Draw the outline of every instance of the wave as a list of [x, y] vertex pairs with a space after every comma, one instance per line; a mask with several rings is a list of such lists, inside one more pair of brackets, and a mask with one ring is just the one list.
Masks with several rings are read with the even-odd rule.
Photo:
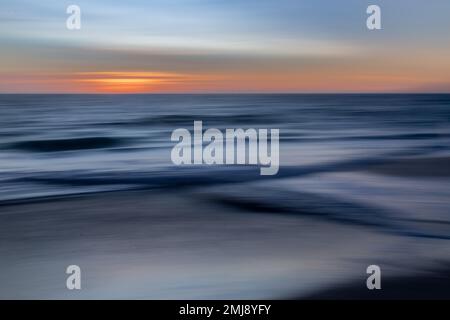
[[347, 136], [335, 137], [297, 137], [292, 133], [290, 138], [288, 135], [288, 139], [296, 138], [295, 140], [306, 142], [316, 142], [329, 141], [327, 142], [336, 141], [365, 141], [372, 140], [376, 141], [391, 140], [432, 140], [436, 139], [449, 138], [450, 134], [444, 133], [414, 133], [410, 134], [407, 133], [403, 134], [398, 134], [376, 135]]
[[448, 221], [400, 218], [398, 214], [387, 209], [337, 198], [329, 195], [325, 196], [303, 191], [292, 191], [284, 189], [252, 187], [244, 186], [235, 186], [219, 192], [206, 191], [202, 193], [203, 198], [213, 202], [246, 212], [290, 215], [297, 216], [304, 216], [332, 221], [340, 223], [356, 225], [372, 228], [385, 232], [406, 236], [446, 240], [450, 240], [450, 222]]
[[43, 140], [35, 140], [21, 141], [8, 144], [7, 147], [8, 148], [24, 151], [39, 152], [52, 152], [76, 150], [106, 148], [115, 147], [124, 143], [123, 139], [108, 137], [87, 137], [85, 138], [57, 139]]
[[[264, 183], [264, 188], [254, 182], [272, 179], [271, 176], [259, 176], [257, 168], [229, 167], [224, 169], [214, 168], [207, 169], [190, 168], [175, 170], [160, 170], [153, 172], [121, 172], [88, 173], [76, 172], [44, 173], [31, 177], [14, 178], [15, 182], [52, 184], [59, 186], [58, 190], [62, 191], [71, 190], [77, 192], [43, 197], [0, 201], [0, 205], [11, 205], [25, 203], [32, 201], [44, 201], [76, 195], [132, 190], [161, 190], [186, 191], [202, 200], [233, 208], [241, 212], [254, 213], [261, 213], [314, 218], [338, 223], [362, 226], [384, 232], [410, 237], [429, 238], [445, 240], [450, 240], [450, 221], [427, 219], [417, 219], [407, 218], [401, 213], [371, 204], [361, 203], [335, 196], [319, 194], [306, 191], [295, 191]], [[291, 168], [291, 177], [313, 173], [311, 171]], [[61, 186], [70, 187], [66, 189]]]
[[[406, 164], [410, 162], [425, 161], [424, 158], [413, 158], [436, 151], [437, 146], [429, 146], [425, 147], [414, 148], [382, 154], [377, 156], [369, 156], [352, 159], [308, 165], [288, 166], [281, 166], [277, 175], [269, 176], [260, 176], [260, 165], [218, 165], [206, 166], [198, 165], [161, 167], [151, 171], [129, 171], [75, 171], [57, 172], [53, 171], [32, 173], [21, 177], [14, 180], [25, 182], [38, 182], [54, 184], [65, 184], [78, 186], [87, 185], [136, 185], [144, 187], [152, 187], [156, 186], [165, 188], [178, 187], [193, 187], [203, 185], [214, 185], [280, 179], [330, 172], [367, 170], [378, 166], [394, 164]], [[433, 158], [429, 156], [428, 161], [442, 161], [441, 157]], [[46, 142], [56, 140], [45, 140]]]
[[[259, 166], [193, 166], [179, 167], [171, 166], [155, 168], [150, 171], [86, 171], [82, 170], [64, 171], [53, 171], [11, 174], [1, 182], [4, 186], [8, 184], [41, 185], [53, 185], [60, 191], [93, 193], [107, 191], [134, 190], [179, 190], [193, 188], [194, 192], [200, 191], [208, 199], [222, 205], [232, 206], [237, 209], [250, 212], [285, 214], [311, 217], [349, 224], [356, 224], [407, 236], [446, 239], [450, 239], [450, 222], [410, 219], [401, 219], [396, 213], [374, 206], [312, 193], [278, 189], [265, 182], [280, 179], [295, 178], [325, 173], [362, 170], [376, 173], [391, 174], [401, 171], [402, 175], [409, 173], [413, 177], [420, 168], [420, 175], [436, 176], [437, 167], [447, 170], [448, 157], [437, 156], [417, 157], [435, 151], [431, 145], [430, 149], [422, 148], [405, 150], [381, 155], [312, 165], [290, 166], [282, 166], [277, 176], [261, 176]], [[264, 191], [258, 187], [248, 185], [254, 182], [263, 182], [266, 187]], [[215, 185], [226, 191], [216, 194], [209, 192]], [[2, 200], [0, 205], [10, 205], [12, 201]], [[230, 188], [232, 192], [225, 190]]]
[[170, 126], [171, 128], [174, 126], [192, 126], [194, 121], [201, 120], [209, 125], [243, 125], [248, 126], [260, 123], [266, 123], [268, 122], [273, 123], [276, 118], [276, 116], [272, 114], [262, 114], [258, 115], [252, 114], [229, 114], [223, 115], [217, 114], [213, 115], [201, 114], [167, 114], [165, 115], [157, 115], [149, 117], [144, 117], [135, 119], [131, 119], [127, 121], [120, 121], [100, 123], [98, 125], [109, 126], [107, 125], [118, 126]]
[[435, 157], [430, 157], [393, 160], [388, 163], [380, 164], [375, 164], [368, 167], [367, 171], [374, 173], [392, 176], [411, 177], [438, 177], [442, 178], [446, 177], [450, 177], [450, 156], [437, 156]]

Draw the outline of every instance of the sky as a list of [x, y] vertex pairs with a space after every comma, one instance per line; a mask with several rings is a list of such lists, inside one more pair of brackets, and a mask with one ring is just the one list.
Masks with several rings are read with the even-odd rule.
[[[0, 0], [0, 93], [138, 93], [293, 92], [297, 93], [346, 92], [450, 92], [450, 0], [342, 0], [129, 0], [125, 1], [83, 0]], [[368, 30], [366, 26], [366, 8], [372, 3], [381, 7], [382, 30]], [[75, 4], [81, 8], [81, 30], [68, 30], [66, 7]]]

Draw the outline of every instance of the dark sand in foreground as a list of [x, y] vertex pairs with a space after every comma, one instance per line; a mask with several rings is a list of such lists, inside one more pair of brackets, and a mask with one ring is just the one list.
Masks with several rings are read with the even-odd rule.
[[[0, 282], [0, 298], [59, 298], [63, 299], [84, 298], [224, 299], [255, 298], [316, 297], [337, 298], [356, 297], [370, 298], [379, 296], [363, 289], [363, 295], [344, 284], [356, 282], [359, 289], [365, 286], [366, 268], [369, 264], [380, 264], [384, 276], [395, 279], [442, 266], [443, 258], [450, 257], [448, 242], [432, 239], [417, 239], [387, 234], [368, 228], [329, 222], [311, 217], [286, 215], [275, 213], [248, 213], [207, 202], [194, 192], [168, 194], [140, 191], [136, 192], [116, 192], [1, 206], [0, 218]], [[65, 288], [66, 266], [78, 264], [82, 270], [82, 291], [70, 291]], [[386, 284], [382, 291], [390, 298], [404, 298], [410, 294], [408, 287]], [[442, 287], [433, 288], [434, 278], [411, 276], [407, 282], [441, 293]], [[426, 296], [431, 293], [427, 291], [419, 292]]]

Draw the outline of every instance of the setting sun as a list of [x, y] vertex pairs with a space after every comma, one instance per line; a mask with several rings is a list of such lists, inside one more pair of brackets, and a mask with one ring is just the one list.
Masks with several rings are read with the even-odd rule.
[[166, 85], [170, 84], [172, 85], [177, 83], [186, 81], [188, 77], [185, 75], [171, 73], [155, 72], [118, 72], [108, 71], [106, 72], [81, 72], [76, 75], [80, 77], [77, 82], [91, 85], [90, 91], [109, 93], [127, 93], [150, 92], [155, 91]]

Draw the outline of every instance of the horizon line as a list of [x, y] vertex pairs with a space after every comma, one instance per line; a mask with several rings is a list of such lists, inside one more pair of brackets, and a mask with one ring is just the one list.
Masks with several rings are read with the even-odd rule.
[[376, 95], [383, 94], [387, 95], [389, 94], [396, 95], [403, 94], [401, 95], [414, 94], [423, 95], [446, 94], [450, 94], [450, 91], [424, 92], [404, 92], [400, 91], [398, 92], [150, 92], [128, 93], [107, 93], [103, 92], [95, 93], [89, 92], [85, 93], [81, 92], [0, 92], [0, 95]]

